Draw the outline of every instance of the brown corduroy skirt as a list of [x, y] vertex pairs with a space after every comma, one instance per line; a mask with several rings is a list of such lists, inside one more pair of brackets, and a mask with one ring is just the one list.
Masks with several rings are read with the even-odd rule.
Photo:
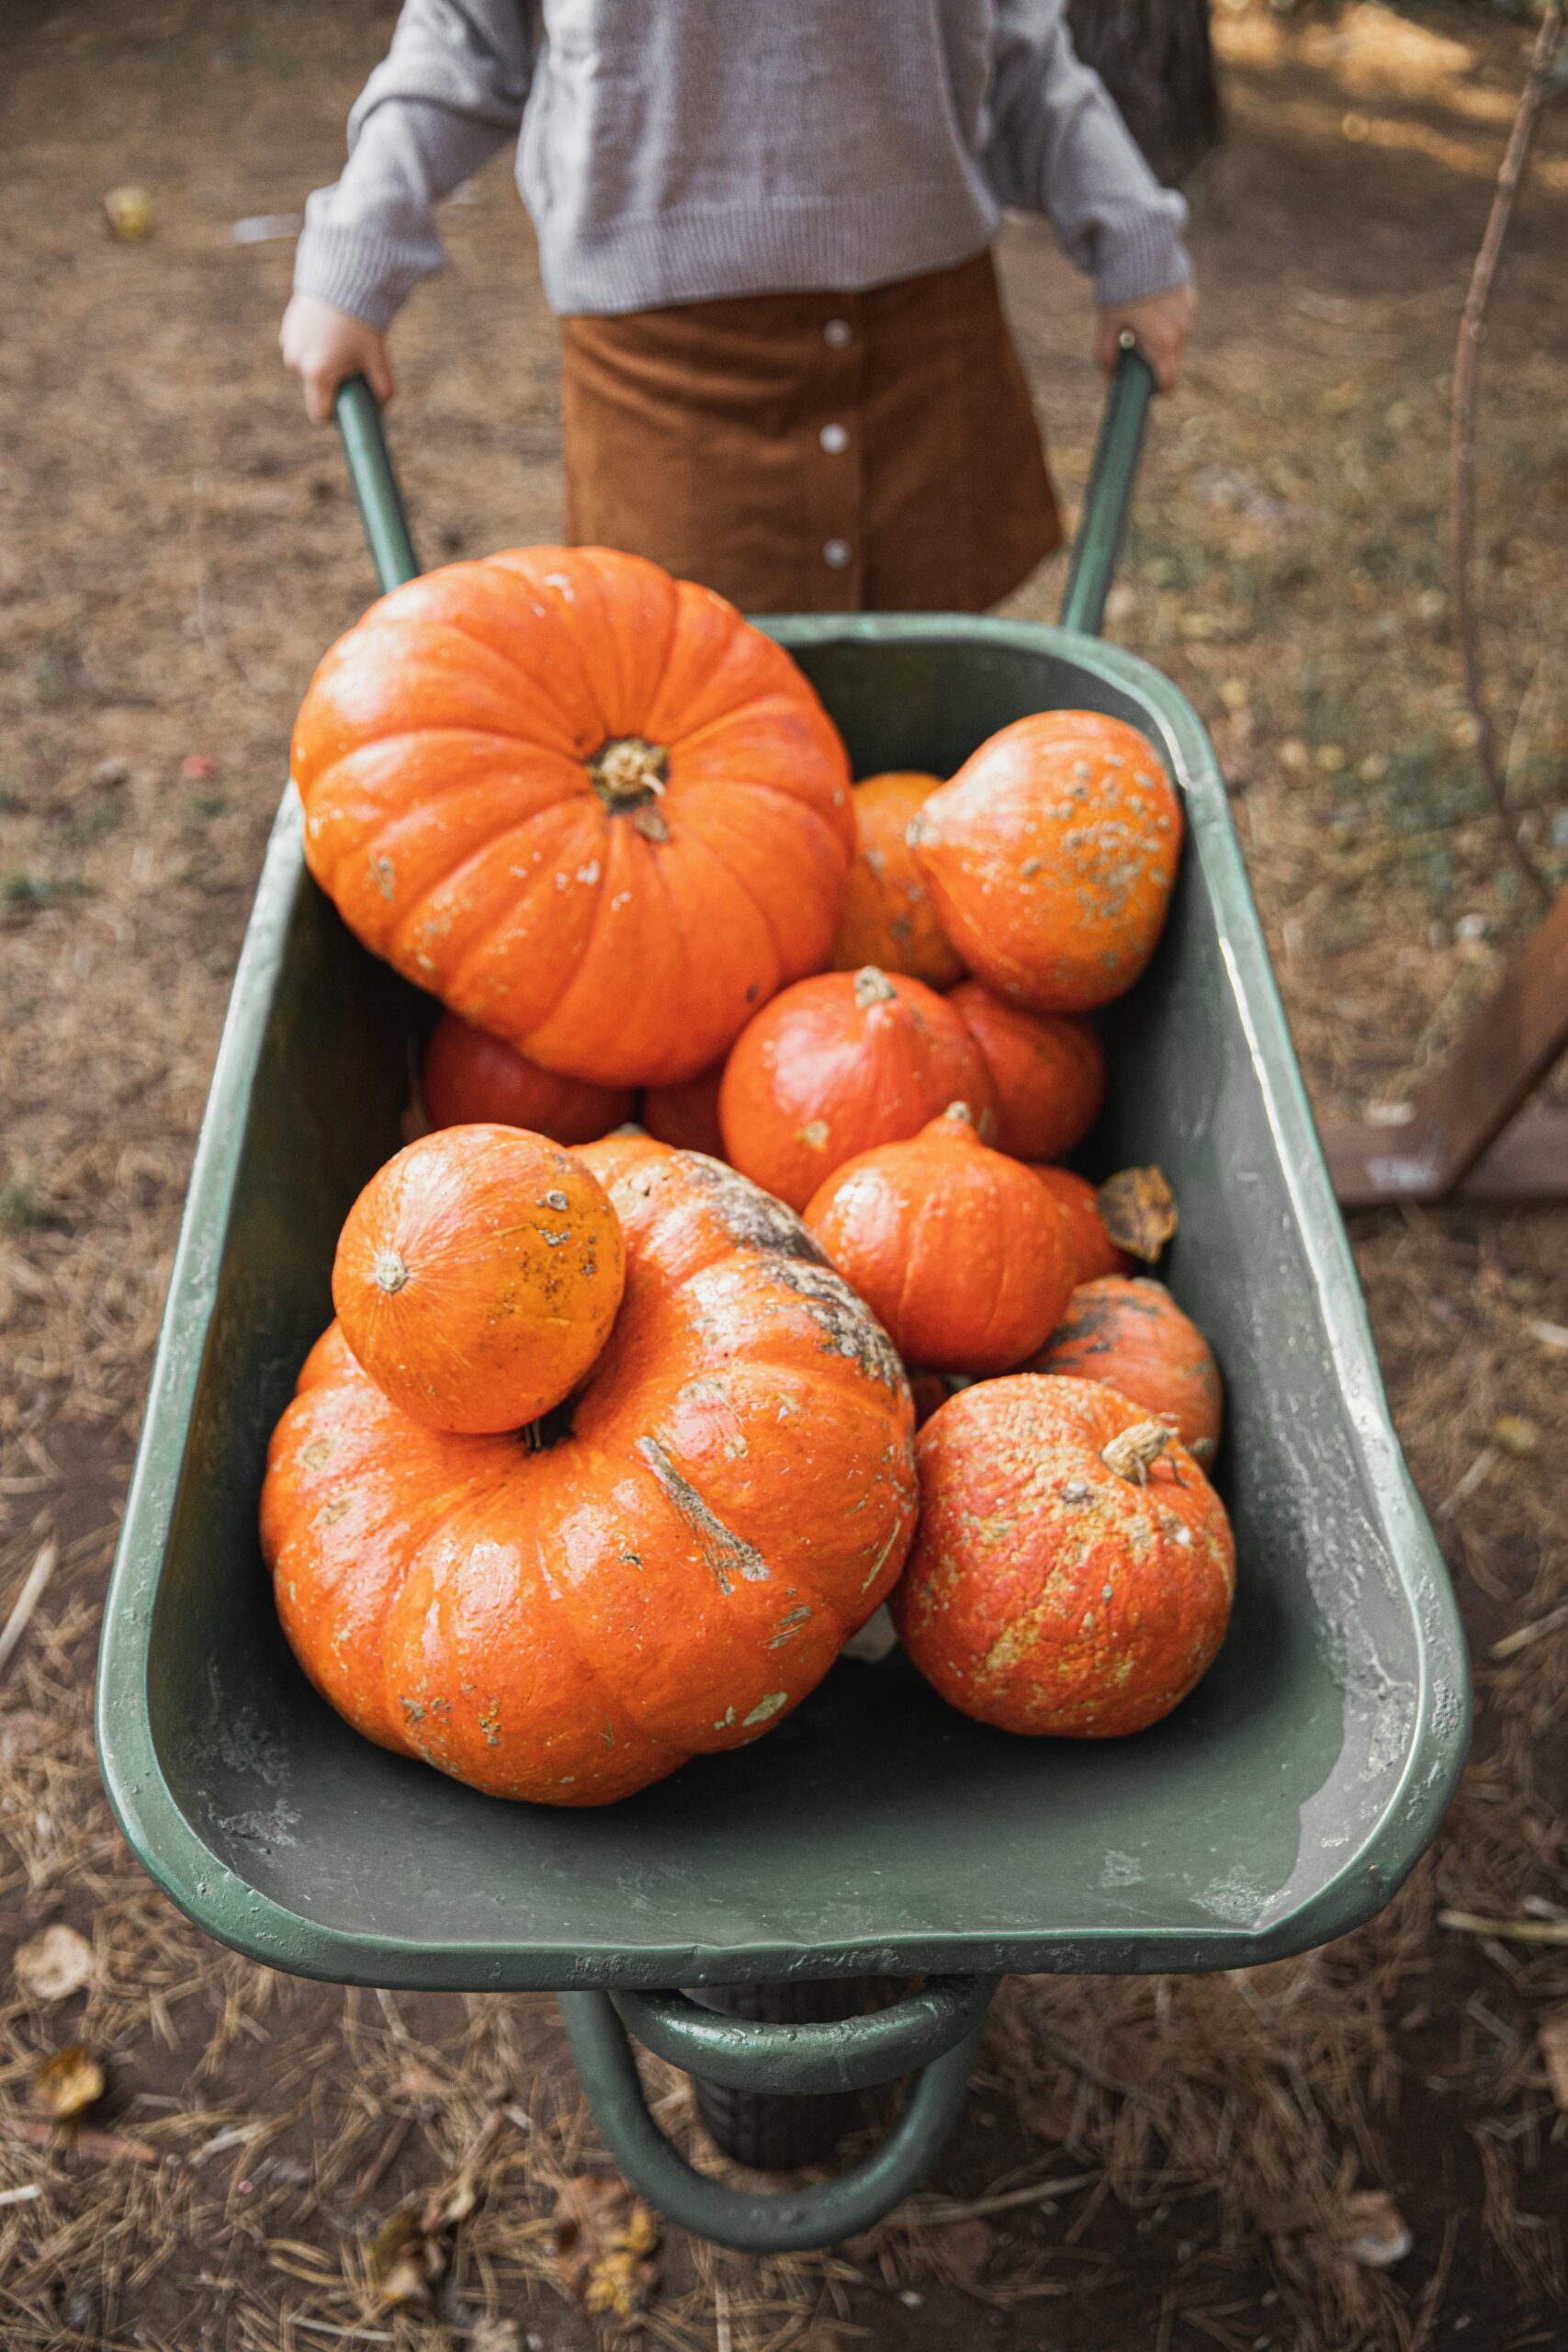
[[611, 316], [578, 314], [563, 318], [563, 432], [569, 535], [573, 544], [611, 546], [651, 557], [677, 575], [704, 582], [749, 611], [982, 610], [1010, 593], [1060, 541], [1061, 531], [1030, 391], [1003, 311], [989, 251], [948, 269], [854, 293], [763, 294]]

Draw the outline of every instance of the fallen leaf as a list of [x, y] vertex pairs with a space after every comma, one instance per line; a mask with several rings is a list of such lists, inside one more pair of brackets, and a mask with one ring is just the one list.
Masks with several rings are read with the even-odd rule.
[[649, 2208], [634, 2199], [623, 2182], [615, 2176], [592, 2175], [568, 2181], [558, 2192], [554, 2215], [555, 2256], [562, 2281], [589, 2312], [627, 2323], [648, 2305], [660, 2284], [659, 2269], [651, 2257], [660, 2242], [659, 2222]]
[[1497, 1417], [1494, 1424], [1492, 1434], [1495, 1442], [1510, 1454], [1521, 1458], [1535, 1453], [1540, 1448], [1541, 1434], [1539, 1425], [1526, 1415], [1504, 1414]]
[[1411, 2253], [1414, 2239], [1392, 2197], [1384, 2190], [1367, 2190], [1353, 2193], [1346, 2199], [1347, 2252], [1351, 2259], [1370, 2267], [1388, 2267], [1398, 2264]]
[[367, 2251], [367, 2269], [378, 2303], [384, 2309], [428, 2301], [431, 2286], [443, 2276], [447, 2264], [445, 2250], [421, 2229], [417, 2214], [408, 2206], [398, 2209], [378, 2228]]
[[59, 2120], [77, 2115], [102, 2097], [105, 2087], [104, 2070], [85, 2045], [73, 2042], [41, 2062], [34, 2072], [34, 2087], [38, 2104], [46, 2113]]
[[40, 2002], [53, 2002], [68, 1997], [91, 1984], [96, 1971], [92, 1946], [77, 1929], [57, 1922], [17, 1949], [14, 1965], [17, 1984], [24, 1993]]
[[986, 2221], [973, 2217], [930, 2224], [920, 2232], [920, 2248], [933, 2267], [952, 2283], [965, 2286], [974, 2284], [985, 2271], [992, 2248], [992, 2233]]
[[1552, 2097], [1560, 2110], [1568, 2113], [1568, 2007], [1552, 2011], [1539, 2021], [1538, 2039]]
[[1113, 1244], [1147, 1264], [1154, 1264], [1177, 1229], [1179, 1211], [1168, 1180], [1157, 1167], [1126, 1169], [1111, 1177], [1098, 1191], [1098, 1204], [1101, 1219]]
[[123, 242], [140, 242], [151, 233], [154, 220], [152, 198], [144, 187], [128, 185], [111, 189], [104, 198], [104, 209], [111, 232]]

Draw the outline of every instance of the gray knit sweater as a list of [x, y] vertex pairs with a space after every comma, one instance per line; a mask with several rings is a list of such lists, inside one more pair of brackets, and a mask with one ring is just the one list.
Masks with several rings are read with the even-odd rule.
[[761, 290], [854, 289], [949, 266], [983, 249], [998, 232], [1003, 206], [1044, 212], [1105, 304], [1168, 288], [1188, 277], [1183, 199], [1154, 180], [1100, 80], [1075, 55], [1060, 0], [405, 0], [389, 56], [372, 74], [349, 119], [349, 163], [336, 186], [310, 197], [294, 284], [381, 328], [443, 255], [433, 208], [518, 132], [517, 183], [537, 231], [545, 292], [557, 311], [618, 312]]

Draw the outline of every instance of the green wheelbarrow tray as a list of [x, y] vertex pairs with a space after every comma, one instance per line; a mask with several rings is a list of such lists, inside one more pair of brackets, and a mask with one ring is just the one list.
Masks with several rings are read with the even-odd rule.
[[[1162, 1272], [1213, 1342], [1228, 1386], [1228, 1427], [1217, 1470], [1238, 1541], [1236, 1608], [1220, 1660], [1181, 1709], [1142, 1736], [1100, 1744], [1010, 1738], [951, 1712], [897, 1653], [874, 1667], [845, 1659], [776, 1732], [600, 1812], [499, 1803], [359, 1739], [310, 1690], [280, 1635], [255, 1522], [267, 1437], [330, 1311], [329, 1276], [338, 1227], [361, 1185], [398, 1146], [412, 1061], [432, 1007], [358, 945], [304, 870], [299, 804], [287, 797], [268, 850], [212, 1082], [103, 1634], [97, 1721], [103, 1773], [123, 1831], [152, 1876], [205, 1930], [265, 1964], [310, 1976], [390, 1987], [557, 1991], [603, 2133], [628, 2178], [675, 2219], [721, 2243], [754, 2250], [829, 2244], [871, 2224], [926, 2170], [956, 2120], [991, 1984], [1003, 1972], [1191, 1972], [1251, 1965], [1336, 1938], [1378, 1912], [1432, 1838], [1461, 1764], [1470, 1719], [1466, 1668], [1450, 1583], [1392, 1430], [1354, 1271], [1320, 1155], [1212, 751], [1189, 703], [1146, 662], [1095, 639], [1147, 396], [1126, 361], [1112, 401], [1070, 593], [1071, 629], [958, 616], [771, 619], [840, 725], [856, 771], [953, 768], [998, 727], [1043, 707], [1089, 707], [1131, 720], [1157, 744], [1185, 798], [1190, 837], [1168, 929], [1148, 976], [1106, 1022], [1113, 1093], [1087, 1164], [1160, 1163], [1179, 1194], [1182, 1224]], [[853, 2172], [805, 2190], [753, 2195], [696, 2174], [660, 2135], [642, 2102], [626, 2029], [703, 2079], [753, 2091], [822, 2094], [922, 2069], [890, 2139]], [[884, 2013], [802, 2025], [746, 2023], [671, 1990], [923, 1974], [925, 1987]], [[367, 394], [344, 401], [344, 435], [385, 581], [415, 569]]]

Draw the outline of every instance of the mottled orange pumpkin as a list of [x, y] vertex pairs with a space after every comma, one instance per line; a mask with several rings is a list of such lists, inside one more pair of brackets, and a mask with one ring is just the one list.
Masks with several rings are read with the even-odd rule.
[[593, 1140], [630, 1119], [637, 1105], [634, 1091], [604, 1089], [547, 1070], [499, 1039], [448, 1013], [437, 1023], [425, 1050], [421, 1070], [421, 1092], [431, 1125], [436, 1128], [479, 1123], [496, 1123], [526, 1129], [570, 1147]]
[[1144, 1277], [1106, 1276], [1076, 1287], [1065, 1317], [1028, 1370], [1099, 1381], [1168, 1423], [1195, 1459], [1205, 1466], [1215, 1454], [1223, 1423], [1223, 1389], [1217, 1368], [1206, 1340], [1161, 1283]]
[[342, 1229], [333, 1270], [333, 1302], [347, 1344], [367, 1374], [402, 1412], [438, 1430], [473, 1434], [513, 1430], [546, 1412], [569, 1394], [597, 1357], [613, 1325], [624, 1283], [624, 1251], [618, 1222], [597, 1177], [576, 1158], [544, 1136], [497, 1124], [441, 1129], [405, 1148], [380, 1170], [356, 1200]]
[[718, 1113], [718, 1098], [724, 1066], [720, 1065], [694, 1079], [645, 1091], [641, 1120], [650, 1136], [677, 1148], [697, 1150], [719, 1159], [726, 1156]]
[[1031, 1163], [1031, 1170], [1068, 1215], [1077, 1255], [1076, 1286], [1111, 1273], [1131, 1273], [1134, 1261], [1111, 1240], [1100, 1215], [1096, 1189], [1088, 1180], [1066, 1169]]
[[830, 962], [837, 970], [856, 970], [868, 965], [917, 978], [940, 990], [962, 978], [964, 967], [944, 935], [907, 838], [908, 825], [942, 780], [927, 773], [895, 771], [868, 776], [855, 785], [852, 797], [858, 842]]
[[1005, 1371], [1032, 1354], [1060, 1318], [1071, 1293], [1077, 1259], [1066, 1216], [1027, 1168], [980, 1142], [965, 1105], [956, 1104], [915, 1137], [859, 1154], [826, 1182], [808, 1204], [805, 1218], [831, 1261], [883, 1322], [907, 1362], [976, 1375]]
[[992, 1130], [994, 1089], [977, 1047], [947, 1001], [918, 980], [867, 967], [856, 974], [827, 974], [797, 983], [749, 1023], [729, 1057], [720, 1091], [720, 1116], [727, 1159], [766, 1189], [799, 1210], [846, 1159], [874, 1146], [912, 1136], [953, 1101], [967, 1102], [985, 1133]]
[[317, 1690], [366, 1736], [497, 1795], [565, 1805], [607, 1804], [665, 1776], [692, 1756], [746, 1745], [791, 1712], [886, 1595], [906, 1556], [916, 1510], [909, 1389], [886, 1339], [792, 1215], [728, 1169], [629, 1136], [590, 1147], [626, 1238], [626, 1293], [613, 1335], [576, 1399], [523, 1439], [440, 1435], [407, 1419], [358, 1369], [335, 1325], [316, 1346], [273, 1439], [261, 1510], [261, 1535], [286, 1635]]
[[947, 999], [977, 1045], [996, 1089], [997, 1148], [1018, 1159], [1047, 1162], [1072, 1149], [1092, 1127], [1105, 1102], [1107, 1064], [1101, 1041], [1088, 1021], [1074, 1015], [1032, 1012], [1004, 1001], [980, 981], [969, 980], [955, 988]]
[[1021, 718], [992, 737], [924, 807], [910, 826], [909, 840], [947, 935], [970, 971], [1004, 996], [1034, 1011], [1086, 1012], [1125, 992], [1144, 971], [1164, 925], [1183, 837], [1180, 803], [1151, 743], [1132, 726], [1093, 712], [1056, 711]]
[[890, 1606], [902, 1643], [918, 1668], [950, 1704], [978, 1720], [1015, 1733], [1100, 1739], [1138, 1731], [1171, 1712], [1213, 1663], [1224, 1635], [1234, 1590], [1235, 1546], [1224, 1508], [1192, 1458], [1138, 1407], [1093, 1381], [1025, 1374], [976, 1385], [953, 1398], [925, 1424], [916, 1443], [922, 1497], [919, 1540]]
[[782, 986], [827, 963], [854, 842], [847, 759], [832, 724], [794, 662], [719, 597], [639, 558], [600, 549], [535, 548], [445, 567], [385, 596], [331, 650], [315, 674], [294, 731], [293, 775], [304, 804], [309, 867], [364, 943], [460, 1014], [547, 1068], [607, 1087], [665, 1082], [697, 1075], [719, 1059], [750, 1015]]

